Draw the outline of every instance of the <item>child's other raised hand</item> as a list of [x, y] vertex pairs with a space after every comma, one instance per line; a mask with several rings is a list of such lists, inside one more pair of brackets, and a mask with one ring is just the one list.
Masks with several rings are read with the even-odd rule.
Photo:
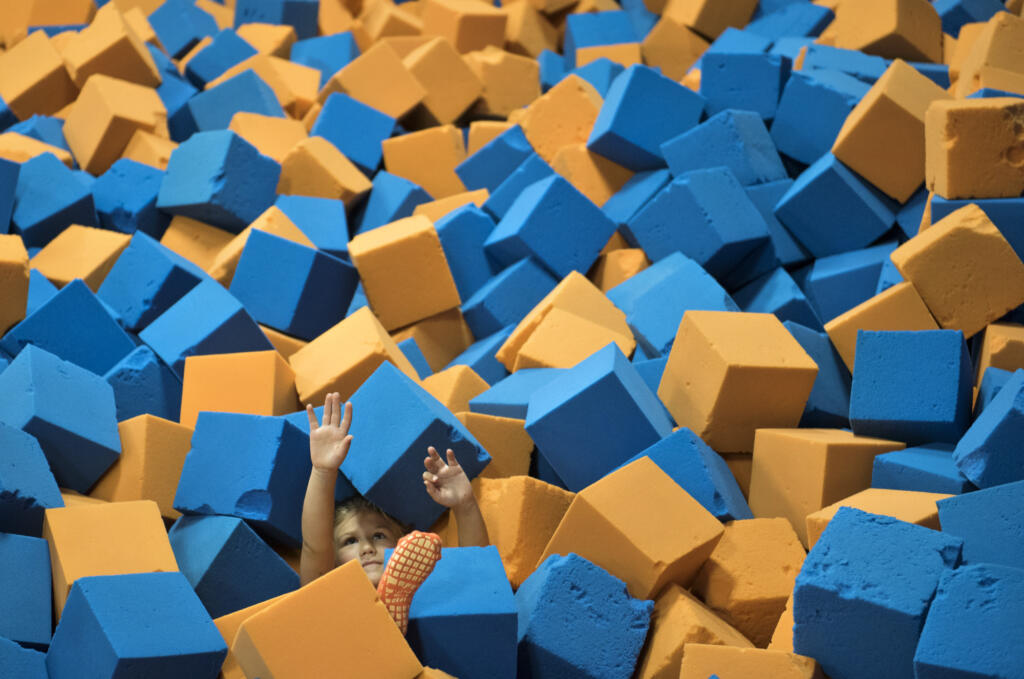
[[428, 493], [433, 500], [444, 507], [455, 508], [475, 500], [470, 482], [451, 449], [446, 450], [447, 462], [443, 461], [435, 448], [431, 446], [428, 450], [428, 456], [424, 461], [426, 470], [423, 474], [424, 483]]
[[310, 427], [310, 455], [314, 470], [329, 472], [336, 472], [347, 455], [352, 438], [348, 433], [352, 417], [352, 406], [350, 402], [345, 403], [343, 416], [341, 406], [340, 393], [327, 393], [324, 405], [322, 425], [318, 420], [312, 405], [308, 403], [306, 409]]

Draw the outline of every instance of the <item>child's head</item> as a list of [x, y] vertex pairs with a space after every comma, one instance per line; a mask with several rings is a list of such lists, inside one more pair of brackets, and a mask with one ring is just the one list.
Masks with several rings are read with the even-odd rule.
[[377, 586], [383, 573], [385, 549], [396, 547], [398, 538], [407, 532], [399, 522], [386, 514], [373, 504], [361, 496], [355, 496], [344, 501], [336, 508], [334, 528], [334, 540], [336, 552], [336, 564], [341, 565], [354, 559], [359, 561], [373, 585]]

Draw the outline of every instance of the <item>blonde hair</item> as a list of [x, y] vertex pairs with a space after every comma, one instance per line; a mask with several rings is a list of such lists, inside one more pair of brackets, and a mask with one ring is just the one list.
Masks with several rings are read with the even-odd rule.
[[388, 521], [396, 530], [398, 538], [404, 535], [410, 531], [406, 526], [361, 495], [356, 495], [344, 500], [336, 506], [335, 512], [334, 525], [335, 532], [342, 522], [352, 515], [362, 512], [374, 513], [378, 514]]

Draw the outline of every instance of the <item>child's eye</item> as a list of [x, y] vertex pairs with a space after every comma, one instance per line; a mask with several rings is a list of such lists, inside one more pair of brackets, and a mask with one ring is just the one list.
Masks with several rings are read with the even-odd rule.
[[374, 539], [381, 540], [387, 540], [388, 536], [384, 533], [382, 532], [378, 532], [373, 535]]
[[358, 543], [357, 542], [357, 540], [353, 537], [348, 537], [343, 540], [342, 545], [343, 546], [347, 546]]

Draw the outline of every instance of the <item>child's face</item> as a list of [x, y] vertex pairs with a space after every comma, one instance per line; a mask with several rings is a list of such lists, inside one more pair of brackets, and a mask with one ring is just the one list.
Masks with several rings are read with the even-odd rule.
[[395, 528], [387, 518], [376, 512], [358, 511], [350, 514], [336, 526], [334, 531], [337, 564], [340, 565], [352, 560], [358, 560], [372, 583], [376, 588], [384, 571], [385, 550], [396, 546], [398, 537]]

